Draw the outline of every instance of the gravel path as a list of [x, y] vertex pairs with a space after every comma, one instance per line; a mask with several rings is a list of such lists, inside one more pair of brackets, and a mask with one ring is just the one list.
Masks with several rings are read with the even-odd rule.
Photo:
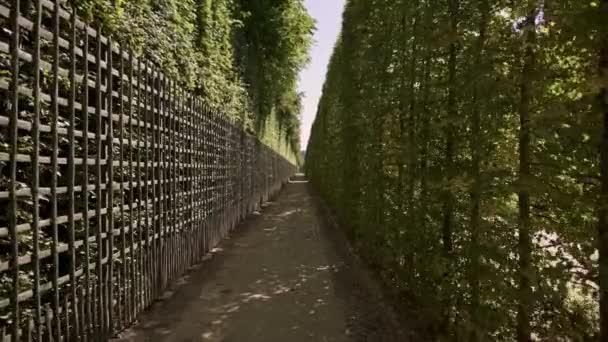
[[402, 331], [394, 313], [382, 298], [381, 291], [370, 275], [350, 253], [343, 236], [333, 228], [324, 224], [307, 183], [295, 181], [287, 185], [275, 201], [266, 204], [261, 214], [251, 217], [214, 251], [213, 257], [197, 267], [185, 276], [141, 317], [138, 325], [122, 334], [115, 341], [216, 341], [228, 342], [373, 341], [418, 341]]

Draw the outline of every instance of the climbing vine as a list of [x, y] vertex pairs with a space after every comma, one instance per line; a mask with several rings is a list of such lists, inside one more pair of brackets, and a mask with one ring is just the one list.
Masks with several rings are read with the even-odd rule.
[[243, 122], [250, 131], [257, 134], [268, 144], [285, 152], [288, 158], [295, 160], [299, 153], [299, 130], [300, 96], [297, 92], [297, 76], [308, 60], [308, 51], [312, 41], [314, 21], [305, 10], [302, 0], [271, 0], [254, 2], [242, 0], [166, 0], [160, 1], [138, 0], [74, 0], [82, 15], [114, 32], [140, 54], [144, 54], [164, 69], [165, 73], [179, 79], [192, 90], [203, 96], [211, 107]]

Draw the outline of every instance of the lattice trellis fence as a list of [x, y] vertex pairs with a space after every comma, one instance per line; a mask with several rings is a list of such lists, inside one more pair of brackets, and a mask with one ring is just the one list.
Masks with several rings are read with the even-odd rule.
[[209, 110], [199, 98], [190, 94], [146, 60], [135, 58], [129, 49], [76, 17], [69, 8], [49, 0], [19, 1], [0, 0], [0, 167], [0, 324], [4, 340], [104, 340], [134, 321], [137, 315], [159, 296], [170, 282], [194, 265], [241, 220], [279, 188], [296, 169], [292, 164], [248, 134], [228, 118]]

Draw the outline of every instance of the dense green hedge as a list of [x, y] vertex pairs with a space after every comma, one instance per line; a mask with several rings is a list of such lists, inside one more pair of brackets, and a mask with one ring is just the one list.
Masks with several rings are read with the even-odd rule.
[[[459, 341], [596, 341], [603, 326], [603, 341], [608, 340], [608, 235], [606, 216], [608, 197], [608, 60], [608, 1], [370, 0], [348, 0], [343, 30], [332, 59], [306, 157], [307, 175], [335, 210], [365, 258], [382, 271], [388, 282], [430, 308], [440, 334]], [[601, 303], [603, 319], [600, 324], [600, 292], [604, 293]]]
[[304, 8], [302, 0], [265, 0], [259, 1], [237, 0], [116, 0], [112, 3], [107, 0], [74, 0], [82, 16], [94, 21], [101, 21], [107, 30], [113, 31], [124, 41], [128, 41], [137, 52], [145, 55], [159, 65], [166, 73], [183, 82], [188, 88], [204, 97], [210, 106], [244, 122], [250, 131], [259, 135], [266, 143], [283, 152], [292, 160], [296, 160], [299, 149], [299, 129], [300, 95], [297, 91], [297, 75], [308, 60], [308, 50], [312, 41], [314, 22]]

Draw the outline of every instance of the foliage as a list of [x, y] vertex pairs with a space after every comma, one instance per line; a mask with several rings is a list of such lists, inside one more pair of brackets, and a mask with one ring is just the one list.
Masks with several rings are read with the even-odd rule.
[[337, 213], [362, 254], [385, 275], [388, 282], [432, 308], [438, 335], [457, 341], [567, 341], [591, 341], [599, 337], [599, 314], [600, 264], [605, 265], [605, 258], [598, 262], [598, 240], [604, 230], [596, 208], [606, 206], [607, 197], [600, 197], [602, 184], [599, 149], [606, 110], [598, 110], [597, 95], [606, 89], [606, 77], [598, 79], [599, 47], [606, 41], [605, 2], [558, 0], [549, 1], [423, 0], [352, 0], [347, 2], [341, 36], [333, 54], [306, 157], [306, 171], [313, 183]]
[[[82, 15], [93, 21], [97, 20], [117, 34], [135, 50], [145, 55], [160, 66], [168, 74], [181, 81], [190, 89], [203, 96], [209, 106], [226, 114], [244, 123], [248, 129], [267, 140], [267, 136], [281, 136], [284, 141], [272, 141], [273, 146], [286, 146], [288, 158], [296, 160], [299, 149], [299, 106], [293, 106], [294, 97], [301, 97], [297, 92], [297, 76], [308, 60], [308, 51], [313, 38], [314, 22], [305, 9], [301, 0], [260, 1], [254, 2], [242, 0], [164, 0], [160, 1], [140, 0], [119, 0], [112, 4], [105, 0], [74, 0]], [[267, 127], [266, 119], [277, 114], [275, 127]]]

